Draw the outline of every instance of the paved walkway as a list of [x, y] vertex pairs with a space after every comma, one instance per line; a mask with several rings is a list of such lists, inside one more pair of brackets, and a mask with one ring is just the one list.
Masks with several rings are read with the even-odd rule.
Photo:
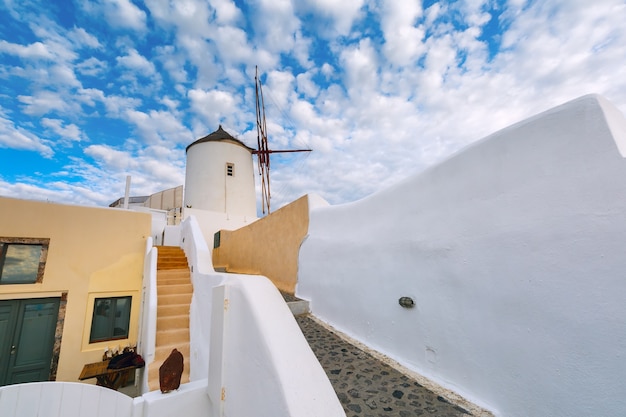
[[348, 417], [398, 416], [402, 417], [421, 416], [454, 417], [466, 417], [472, 414], [462, 408], [450, 403], [444, 398], [433, 393], [412, 379], [341, 338], [337, 335], [319, 324], [309, 315], [295, 317], [312, 349], [327, 374]]

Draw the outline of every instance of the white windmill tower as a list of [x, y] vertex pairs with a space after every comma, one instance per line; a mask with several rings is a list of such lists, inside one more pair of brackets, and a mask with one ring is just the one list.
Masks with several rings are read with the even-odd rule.
[[263, 96], [261, 83], [257, 73], [255, 77], [257, 132], [258, 149], [251, 148], [225, 131], [221, 126], [214, 132], [190, 144], [186, 150], [187, 155], [184, 204], [188, 208], [256, 218], [256, 206], [254, 172], [252, 155], [257, 154], [260, 180], [262, 212], [270, 214], [270, 154], [275, 153], [310, 152], [310, 149], [276, 150], [269, 149], [268, 144]]
[[221, 125], [216, 131], [195, 141], [186, 148], [187, 157], [185, 187], [185, 207], [201, 210], [256, 218], [256, 205], [254, 172], [252, 156], [256, 151], [224, 131]]

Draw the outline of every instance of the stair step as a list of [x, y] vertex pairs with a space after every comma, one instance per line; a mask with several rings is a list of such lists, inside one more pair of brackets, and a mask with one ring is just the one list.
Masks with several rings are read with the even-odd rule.
[[189, 329], [187, 328], [185, 329], [181, 329], [165, 330], [157, 331], [156, 338], [156, 346], [158, 347], [164, 345], [180, 344], [189, 343]]
[[158, 263], [157, 264], [157, 269], [158, 271], [169, 270], [173, 270], [186, 269], [189, 267], [185, 264], [186, 265], [177, 265], [179, 264], [173, 265], [165, 265]]
[[189, 276], [189, 273], [187, 271], [186, 275], [181, 274], [177, 275], [166, 275], [158, 276], [157, 279], [157, 284], [172, 284], [191, 283], [191, 280]]
[[157, 262], [157, 267], [170, 267], [167, 269], [177, 269], [173, 266], [177, 266], [181, 268], [177, 268], [180, 269], [186, 268], [190, 265], [188, 264], [187, 263], [187, 259], [159, 259]]
[[157, 275], [159, 276], [170, 277], [182, 276], [186, 275], [189, 276], [190, 274], [189, 268], [180, 268], [182, 269], [165, 270], [161, 270], [157, 271]]
[[180, 269], [184, 269], [188, 270], [189, 267], [185, 252], [179, 247], [173, 246], [169, 247], [165, 246], [160, 246], [156, 248], [158, 252], [157, 263], [157, 270], [160, 271], [165, 270]]
[[178, 285], [191, 285], [191, 282], [189, 278], [164, 278], [162, 279], [158, 279], [157, 282], [157, 288], [161, 286]]
[[157, 319], [163, 317], [176, 316], [185, 314], [189, 316], [190, 307], [188, 303], [184, 303], [180, 304], [158, 305], [157, 308]]
[[181, 378], [181, 383], [189, 382], [190, 353], [189, 340], [189, 318], [190, 304], [193, 292], [193, 287], [190, 277], [190, 271], [185, 253], [179, 246], [159, 246], [157, 262], [157, 329], [154, 361], [148, 367], [148, 384], [151, 391], [159, 389], [159, 368], [171, 352], [175, 348], [183, 354], [184, 362], [183, 374]]
[[191, 301], [192, 296], [191, 292], [187, 294], [164, 294], [158, 296], [158, 305], [187, 304], [189, 305]]
[[189, 269], [173, 269], [169, 270], [161, 270], [157, 271], [157, 283], [161, 280], [168, 279], [185, 279], [190, 280], [190, 273]]
[[156, 349], [155, 352], [154, 362], [162, 363], [169, 355], [174, 348], [175, 348], [184, 356], [185, 362], [189, 360], [190, 356], [190, 346], [189, 342], [185, 343], [181, 343], [161, 346]]
[[189, 283], [166, 283], [168, 284], [157, 285], [157, 293], [160, 297], [162, 295], [175, 294], [191, 294], [193, 291], [193, 286]]
[[183, 315], [170, 316], [166, 317], [157, 317], [157, 331], [177, 329], [189, 329], [189, 314]]
[[162, 246], [157, 246], [158, 250], [161, 251], [176, 251], [180, 250], [180, 251], [184, 250], [180, 247], [178, 246], [170, 246], [164, 245]]
[[296, 301], [293, 301], [287, 302], [287, 304], [291, 311], [294, 316], [297, 316], [306, 314], [310, 313], [310, 310], [309, 301], [305, 300], [300, 300]]

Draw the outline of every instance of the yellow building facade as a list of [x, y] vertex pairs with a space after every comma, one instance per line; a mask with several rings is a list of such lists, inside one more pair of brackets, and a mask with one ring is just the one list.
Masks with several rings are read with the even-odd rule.
[[[76, 382], [84, 365], [101, 360], [105, 349], [136, 345], [139, 330], [143, 268], [146, 240], [151, 234], [151, 218], [149, 214], [106, 208], [93, 208], [46, 203], [0, 197], [0, 386], [35, 380], [52, 380]], [[38, 360], [44, 362], [35, 370], [32, 363]]]

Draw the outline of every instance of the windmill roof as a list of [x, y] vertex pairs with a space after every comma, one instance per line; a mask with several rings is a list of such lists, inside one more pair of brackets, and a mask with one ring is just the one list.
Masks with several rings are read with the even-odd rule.
[[251, 151], [255, 151], [255, 149], [251, 148], [244, 143], [240, 140], [234, 137], [223, 129], [221, 125], [219, 125], [218, 129], [206, 136], [199, 139], [187, 146], [186, 152], [193, 146], [200, 143], [207, 142], [211, 142], [224, 141], [233, 143], [241, 146]]

